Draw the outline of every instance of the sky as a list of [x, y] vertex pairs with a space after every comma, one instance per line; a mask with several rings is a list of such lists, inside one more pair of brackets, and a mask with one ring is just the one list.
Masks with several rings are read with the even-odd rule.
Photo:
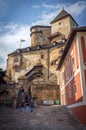
[[[30, 46], [31, 46], [30, 31], [31, 26], [38, 25], [46, 25], [46, 26], [50, 25], [50, 23], [55, 17], [62, 9], [64, 7], [65, 10], [72, 15], [75, 20], [78, 24], [80, 26], [86, 26], [86, 1], [84, 0], [45, 0], [0, 0], [0, 69], [1, 67], [4, 71], [6, 68], [6, 66], [8, 55], [9, 54], [19, 48], [24, 48]], [[23, 39], [26, 41], [21, 43], [21, 39]]]

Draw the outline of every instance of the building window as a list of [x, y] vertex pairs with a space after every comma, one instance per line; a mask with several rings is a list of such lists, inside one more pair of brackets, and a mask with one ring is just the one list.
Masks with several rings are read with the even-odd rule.
[[27, 51], [30, 51], [32, 49], [29, 47], [28, 46]]
[[19, 66], [15, 66], [15, 72], [19, 72], [20, 70]]
[[44, 59], [44, 55], [41, 55], [41, 59]]
[[74, 94], [78, 93], [77, 92], [76, 85], [75, 83], [73, 87], [74, 89]]
[[39, 50], [41, 48], [40, 44], [39, 46], [38, 44], [36, 48]]
[[10, 69], [9, 72], [9, 79], [12, 80], [12, 73]]
[[14, 62], [19, 62], [19, 58], [17, 57], [15, 57], [14, 60]]
[[58, 44], [55, 40], [53, 43], [53, 46], [59, 45]]
[[62, 41], [62, 43], [65, 43], [66, 42], [66, 38], [63, 38]]
[[66, 65], [66, 77], [67, 81], [68, 79], [69, 67], [70, 66]]
[[19, 50], [18, 48], [17, 53], [20, 53], [20, 49]]
[[70, 88], [69, 90], [69, 95], [70, 99], [72, 97], [72, 93]]
[[74, 65], [75, 61], [74, 62], [74, 58], [73, 56], [71, 63], [72, 61], [72, 67]]
[[59, 22], [59, 25], [61, 25], [61, 22]]

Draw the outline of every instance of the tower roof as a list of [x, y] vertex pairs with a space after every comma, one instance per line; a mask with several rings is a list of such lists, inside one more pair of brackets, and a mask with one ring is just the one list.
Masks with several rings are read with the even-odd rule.
[[64, 7], [61, 12], [52, 20], [54, 21], [51, 21], [51, 24], [64, 18], [69, 16], [70, 17], [72, 18], [74, 22], [78, 25], [71, 15], [72, 14], [69, 14], [66, 10], [65, 12]]

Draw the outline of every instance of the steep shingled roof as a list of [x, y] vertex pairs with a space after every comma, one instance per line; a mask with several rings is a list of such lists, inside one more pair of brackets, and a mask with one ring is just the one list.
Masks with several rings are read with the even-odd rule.
[[66, 12], [63, 8], [62, 11], [55, 17], [51, 23], [51, 24], [57, 21], [69, 16], [70, 17], [72, 18], [74, 22], [78, 25], [71, 15], [71, 13], [70, 15], [67, 11]]

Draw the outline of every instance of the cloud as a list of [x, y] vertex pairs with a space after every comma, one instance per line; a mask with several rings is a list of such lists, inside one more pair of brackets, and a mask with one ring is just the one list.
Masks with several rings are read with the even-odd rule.
[[[47, 4], [43, 3], [42, 5], [34, 5], [33, 8], [37, 8], [37, 9], [41, 8], [45, 8], [43, 9], [47, 12], [50, 12], [51, 9], [54, 9], [52, 11], [53, 15], [55, 11], [56, 12], [57, 11], [58, 13], [61, 9], [62, 11], [63, 6], [65, 9], [66, 10], [72, 14], [74, 16], [79, 16], [86, 8], [86, 2], [84, 1], [79, 1], [77, 2], [72, 4], [70, 3], [63, 3], [57, 4], [53, 4], [49, 5], [51, 4]], [[50, 14], [51, 14], [52, 13], [50, 13]], [[46, 13], [46, 15], [47, 15], [47, 14]], [[48, 13], [48, 15], [49, 15], [49, 14]], [[50, 15], [50, 17], [51, 17], [51, 16]]]
[[44, 3], [39, 6], [40, 5], [34, 5], [33, 8], [39, 7], [38, 8], [38, 9], [41, 8], [43, 8], [43, 11], [40, 15], [37, 21], [33, 22], [32, 25], [36, 25], [34, 24], [41, 25], [50, 25], [50, 23], [53, 19], [53, 17], [54, 19], [57, 15], [62, 9], [64, 6], [64, 9], [70, 13], [73, 17], [77, 17], [83, 13], [84, 10], [85, 12], [86, 8], [86, 2], [84, 1], [79, 1], [74, 3], [70, 4], [72, 3], [67, 3], [53, 4], [49, 5], [51, 4], [46, 4]]
[[42, 7], [39, 5], [33, 5], [32, 7], [38, 9]]
[[[30, 26], [26, 25], [19, 25], [12, 23], [7, 24], [9, 25], [2, 25], [2, 29], [4, 29], [3, 32], [4, 32], [3, 35], [0, 35], [0, 68], [1, 68], [5, 69], [6, 65], [6, 63], [7, 55], [12, 52], [19, 48], [20, 48], [20, 43], [21, 45], [22, 48], [29, 46], [30, 46], [30, 39], [29, 35], [30, 37], [30, 33], [29, 29], [30, 31]], [[21, 39], [23, 39], [26, 41], [22, 43], [21, 44], [20, 41]], [[2, 30], [1, 31], [2, 33]]]
[[40, 19], [32, 23], [32, 27], [34, 25], [46, 25], [46, 26], [50, 25], [51, 20], [55, 17], [57, 11], [53, 11], [55, 12], [49, 13], [43, 12], [39, 18]]
[[86, 8], [86, 2], [84, 1], [79, 1], [73, 4], [68, 6], [67, 9], [73, 16], [79, 16]]

